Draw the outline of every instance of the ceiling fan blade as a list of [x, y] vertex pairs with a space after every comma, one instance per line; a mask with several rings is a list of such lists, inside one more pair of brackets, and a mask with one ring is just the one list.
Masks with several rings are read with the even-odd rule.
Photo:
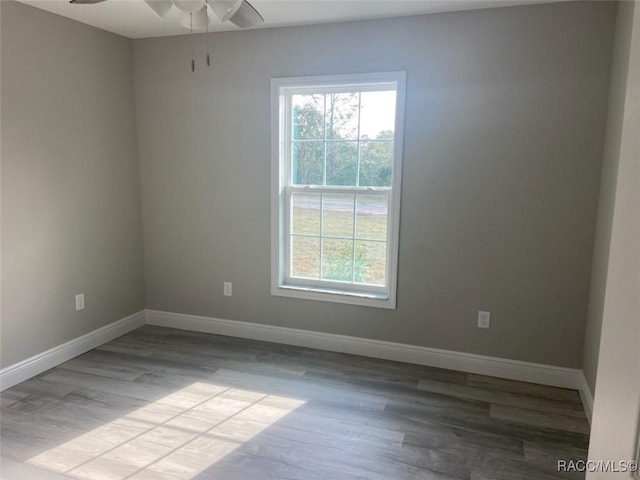
[[70, 0], [70, 2], [68, 3], [75, 4], [94, 4], [102, 2], [106, 0]]
[[263, 23], [264, 19], [258, 11], [246, 0], [208, 0], [208, 2], [214, 12], [221, 22], [229, 21], [237, 26], [241, 28], [248, 28]]
[[159, 18], [164, 19], [171, 8], [173, 4], [171, 0], [145, 0], [145, 2], [156, 14]]
[[264, 19], [260, 13], [247, 0], [243, 0], [234, 14], [230, 16], [229, 21], [241, 28], [248, 28], [263, 23]]

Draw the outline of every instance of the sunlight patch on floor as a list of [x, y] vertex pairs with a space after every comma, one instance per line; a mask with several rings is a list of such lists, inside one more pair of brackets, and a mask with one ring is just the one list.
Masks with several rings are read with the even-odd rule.
[[211, 384], [197, 382], [56, 447], [29, 459], [30, 464], [74, 478], [85, 480], [118, 480], [131, 479], [140, 480], [153, 479], [190, 480], [306, 402], [304, 400]]

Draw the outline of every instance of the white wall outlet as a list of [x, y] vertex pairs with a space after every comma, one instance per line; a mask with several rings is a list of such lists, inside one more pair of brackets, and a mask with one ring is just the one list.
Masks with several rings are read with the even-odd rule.
[[478, 314], [478, 328], [489, 329], [490, 327], [490, 312], [483, 311], [479, 311]]
[[224, 282], [224, 296], [232, 296], [232, 282]]
[[80, 293], [75, 296], [75, 310], [78, 311], [83, 310], [85, 307], [85, 298], [84, 293]]

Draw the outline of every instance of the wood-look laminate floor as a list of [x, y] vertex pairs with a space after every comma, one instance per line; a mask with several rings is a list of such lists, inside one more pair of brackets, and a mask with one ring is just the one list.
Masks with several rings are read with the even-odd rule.
[[117, 479], [189, 479], [260, 480], [264, 479], [399, 480], [407, 479], [452, 480], [547, 480], [582, 477], [557, 473], [557, 460], [585, 460], [590, 431], [576, 391], [387, 361], [220, 336], [146, 326], [2, 392], [1, 427], [2, 480]]

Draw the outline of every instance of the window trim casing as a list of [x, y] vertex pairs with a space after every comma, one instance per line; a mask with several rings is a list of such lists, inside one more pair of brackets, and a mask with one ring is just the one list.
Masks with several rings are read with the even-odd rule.
[[[406, 71], [276, 78], [271, 78], [271, 295], [391, 309], [396, 309], [401, 192], [406, 80]], [[287, 211], [288, 165], [285, 153], [286, 131], [286, 122], [285, 108], [286, 90], [296, 90], [311, 87], [325, 86], [330, 89], [332, 84], [353, 85], [396, 83], [396, 101], [392, 179], [388, 211], [390, 217], [388, 237], [389, 261], [387, 266], [388, 288], [384, 294], [368, 292], [361, 292], [286, 283], [286, 223], [288, 219]]]

